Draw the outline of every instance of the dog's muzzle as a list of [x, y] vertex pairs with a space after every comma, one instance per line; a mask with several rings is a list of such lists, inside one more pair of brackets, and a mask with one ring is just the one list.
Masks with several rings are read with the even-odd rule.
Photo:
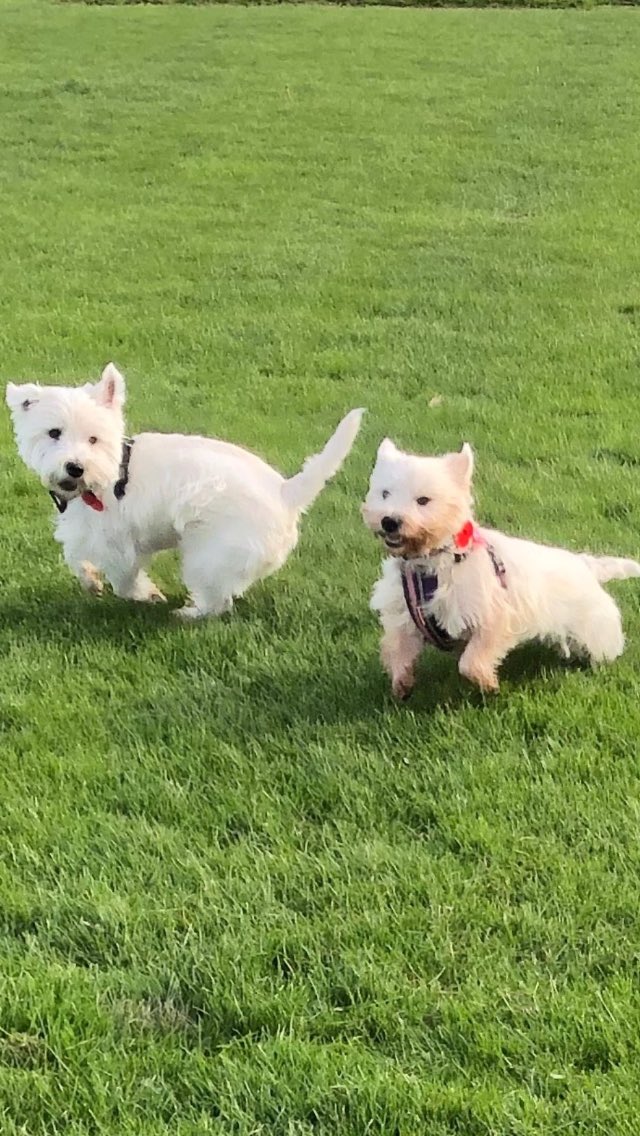
[[377, 535], [383, 542], [388, 549], [397, 551], [399, 549], [404, 546], [404, 537], [399, 533], [387, 533], [382, 530], [378, 530]]
[[382, 517], [377, 535], [381, 538], [389, 549], [398, 549], [403, 543], [404, 538], [401, 533], [401, 520], [393, 516], [388, 515]]

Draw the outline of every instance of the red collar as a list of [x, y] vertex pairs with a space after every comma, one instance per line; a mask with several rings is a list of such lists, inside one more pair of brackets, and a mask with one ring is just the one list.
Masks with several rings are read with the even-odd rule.
[[472, 520], [468, 520], [462, 527], [453, 537], [453, 542], [456, 549], [464, 551], [471, 551], [475, 547], [484, 547], [487, 543], [476, 525]]

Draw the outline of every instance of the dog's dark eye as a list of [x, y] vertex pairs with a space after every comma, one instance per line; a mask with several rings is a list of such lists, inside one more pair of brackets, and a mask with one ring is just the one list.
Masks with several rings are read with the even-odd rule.
[[91, 436], [88, 440], [90, 445], [95, 445], [97, 442], [97, 437], [95, 436]]
[[417, 504], [420, 506], [425, 506], [429, 504], [431, 499], [425, 496], [420, 496], [422, 497], [417, 498]]
[[62, 430], [57, 428], [49, 430], [48, 434], [51, 439], [55, 440], [59, 440], [62, 434]]
[[388, 498], [390, 494], [388, 490], [383, 490], [381, 494], [381, 496], [383, 500]]

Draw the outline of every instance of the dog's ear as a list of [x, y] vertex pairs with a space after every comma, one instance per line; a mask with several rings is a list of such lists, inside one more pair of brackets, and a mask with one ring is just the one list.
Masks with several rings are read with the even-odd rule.
[[125, 401], [125, 379], [111, 361], [105, 367], [98, 383], [92, 386], [89, 392], [92, 398], [100, 405], [109, 409], [119, 409]]
[[27, 411], [38, 399], [40, 389], [37, 384], [31, 383], [18, 385], [10, 382], [6, 388], [6, 402], [13, 414], [20, 410]]
[[377, 453], [378, 459], [385, 460], [390, 460], [397, 456], [399, 452], [393, 441], [386, 436], [380, 444]]
[[461, 487], [469, 490], [471, 483], [474, 465], [474, 456], [470, 445], [465, 442], [462, 447], [461, 451], [447, 455], [447, 464], [452, 475]]

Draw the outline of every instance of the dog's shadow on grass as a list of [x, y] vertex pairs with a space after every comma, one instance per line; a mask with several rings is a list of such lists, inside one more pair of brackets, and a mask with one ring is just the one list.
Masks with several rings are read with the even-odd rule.
[[533, 642], [524, 645], [513, 652], [502, 665], [500, 672], [501, 683], [510, 688], [531, 685], [541, 678], [562, 681], [562, 676], [568, 672], [583, 671], [589, 672], [592, 668], [588, 660], [575, 657], [568, 659], [560, 655], [556, 650], [543, 644]]
[[3, 602], [0, 606], [0, 642], [31, 639], [35, 642], [50, 643], [109, 641], [117, 646], [131, 646], [132, 640], [141, 639], [166, 629], [168, 621], [167, 604], [142, 604], [107, 596], [100, 598], [79, 593], [61, 596], [59, 591], [49, 590], [28, 593], [22, 598]]
[[[248, 737], [259, 737], [274, 730], [314, 730], [326, 725], [351, 726], [362, 724], [370, 728], [372, 717], [382, 722], [406, 709], [421, 717], [437, 711], [452, 713], [467, 707], [497, 711], [510, 690], [546, 682], [561, 683], [563, 673], [581, 667], [576, 661], [568, 662], [543, 645], [529, 644], [513, 653], [501, 668], [502, 694], [486, 697], [457, 674], [457, 653], [443, 654], [427, 647], [420, 661], [415, 689], [406, 703], [396, 703], [391, 694], [390, 683], [379, 662], [377, 646], [368, 636], [361, 649], [350, 650], [348, 659], [319, 652], [312, 675], [297, 663], [295, 654], [283, 655], [275, 671], [265, 667], [248, 676], [242, 685], [244, 696], [237, 705], [232, 732]], [[170, 613], [179, 603], [149, 605], [121, 600], [107, 594], [102, 600], [80, 593], [63, 595], [51, 588], [5, 602], [0, 608], [0, 644], [5, 647], [30, 640], [36, 644], [48, 643], [64, 647], [105, 642], [131, 653], [157, 635], [164, 635], [181, 625]], [[240, 603], [232, 618], [249, 625], [257, 614]], [[211, 729], [218, 729], [212, 705]], [[274, 638], [278, 636], [277, 620], [273, 627]], [[193, 627], [193, 635], [197, 637], [200, 629]], [[212, 681], [217, 681], [213, 664]], [[353, 633], [359, 638], [358, 626]]]
[[504, 665], [501, 675], [501, 693], [485, 695], [461, 677], [457, 669], [457, 658], [426, 650], [420, 663], [416, 685], [412, 694], [404, 703], [393, 698], [388, 677], [383, 672], [376, 652], [367, 650], [351, 659], [348, 667], [333, 666], [329, 657], [321, 659], [311, 682], [307, 672], [300, 672], [294, 661], [276, 674], [264, 671], [248, 685], [244, 707], [237, 707], [235, 729], [249, 736], [260, 736], [265, 731], [293, 729], [315, 730], [323, 726], [364, 726], [367, 733], [376, 717], [383, 724], [396, 716], [409, 712], [428, 719], [436, 710], [450, 715], [468, 707], [488, 713], [499, 712], [509, 694], [519, 688], [534, 687], [544, 681], [546, 688], [560, 686], [567, 671], [581, 669], [581, 664], [560, 659], [552, 650], [533, 643], [517, 651]]

